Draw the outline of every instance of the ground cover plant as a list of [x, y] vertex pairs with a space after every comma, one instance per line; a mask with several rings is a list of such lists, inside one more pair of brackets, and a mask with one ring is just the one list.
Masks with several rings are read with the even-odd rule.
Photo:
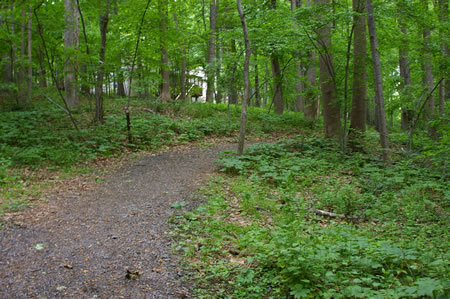
[[[7, 210], [15, 210], [25, 207], [29, 199], [37, 198], [39, 184], [32, 179], [33, 174], [42, 169], [51, 171], [71, 173], [81, 166], [100, 157], [110, 157], [138, 151], [157, 151], [165, 147], [204, 141], [205, 137], [218, 138], [229, 138], [233, 142], [239, 129], [239, 107], [231, 106], [228, 121], [226, 104], [220, 105], [179, 102], [169, 103], [153, 102], [149, 103], [142, 100], [131, 100], [131, 107], [132, 127], [131, 125], [132, 142], [128, 142], [124, 110], [126, 99], [112, 98], [104, 104], [107, 114], [104, 126], [95, 125], [88, 105], [84, 106], [74, 114], [79, 126], [79, 130], [75, 129], [66, 115], [61, 109], [49, 102], [37, 101], [26, 110], [15, 110], [8, 106], [4, 106], [0, 118], [0, 192], [2, 200], [0, 214]], [[297, 132], [303, 121], [302, 117], [293, 113], [288, 113], [282, 116], [273, 115], [260, 108], [250, 108], [249, 113], [251, 124], [248, 129], [249, 133], [255, 137], [265, 137], [275, 133], [287, 134]]]
[[[250, 147], [244, 155], [225, 154], [220, 161], [223, 174], [212, 178], [199, 194], [204, 203], [195, 210], [173, 218], [178, 243], [173, 247], [184, 254], [187, 266], [193, 273], [193, 281], [197, 281], [197, 297], [202, 298], [217, 297], [232, 298], [445, 298], [449, 291], [449, 236], [448, 232], [449, 184], [442, 175], [442, 167], [424, 167], [424, 155], [411, 156], [401, 151], [402, 139], [397, 137], [394, 165], [391, 169], [373, 158], [374, 154], [344, 154], [334, 142], [314, 136], [299, 136], [274, 144], [257, 144]], [[369, 132], [366, 142], [366, 148], [374, 148]]]

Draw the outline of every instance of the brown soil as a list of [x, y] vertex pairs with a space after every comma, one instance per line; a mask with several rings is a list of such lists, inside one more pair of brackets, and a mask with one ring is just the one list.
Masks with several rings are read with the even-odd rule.
[[154, 298], [187, 298], [191, 296], [188, 285], [181, 280], [182, 273], [176, 257], [172, 255], [171, 241], [167, 234], [168, 228], [168, 220], [175, 211], [171, 207], [174, 203], [188, 200], [197, 183], [214, 169], [214, 163], [220, 151], [234, 149], [234, 146], [223, 145], [205, 149], [188, 149], [178, 152], [170, 152], [152, 156], [144, 156], [105, 178], [105, 182], [93, 189], [79, 192], [53, 194], [46, 206], [53, 208], [43, 217], [35, 217], [32, 221], [24, 222], [20, 225], [8, 223], [0, 230], [0, 298], [53, 298], [58, 297], [121, 298], [137, 297]]

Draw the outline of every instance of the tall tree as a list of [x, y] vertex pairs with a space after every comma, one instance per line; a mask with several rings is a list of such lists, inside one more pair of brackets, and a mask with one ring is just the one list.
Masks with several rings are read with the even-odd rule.
[[354, 34], [353, 79], [352, 108], [349, 137], [350, 145], [357, 144], [359, 133], [364, 132], [366, 128], [366, 82], [366, 57], [367, 53], [366, 44], [366, 26], [365, 17], [362, 15], [365, 10], [365, 5], [364, 0], [353, 0], [353, 9], [354, 15], [353, 19], [354, 25]]
[[242, 101], [241, 119], [240, 126], [240, 131], [238, 147], [238, 154], [242, 156], [243, 152], [245, 139], [245, 135], [247, 115], [247, 103], [249, 99], [249, 68], [251, 52], [250, 43], [248, 35], [248, 30], [245, 15], [242, 8], [241, 0], [237, 0], [237, 4], [240, 18], [241, 20], [244, 37], [245, 50], [244, 71], [244, 97]]
[[[280, 115], [283, 113], [284, 107], [283, 97], [282, 74], [280, 64], [280, 55], [274, 48], [270, 57], [272, 69], [273, 81], [273, 93], [274, 91], [273, 101], [275, 113]], [[276, 0], [271, 0], [270, 4], [270, 8], [274, 10], [277, 8]]]
[[[319, 105], [315, 91], [316, 85], [316, 53], [313, 49], [308, 51], [309, 62], [306, 66], [306, 77], [307, 85], [306, 83], [305, 102], [304, 113], [305, 119], [310, 121], [314, 121], [317, 116]], [[307, 0], [306, 6], [310, 7], [312, 3], [312, 0]]]
[[66, 100], [69, 108], [74, 108], [80, 105], [77, 92], [76, 73], [75, 61], [74, 54], [76, 46], [76, 41], [79, 39], [75, 36], [78, 31], [76, 27], [77, 25], [76, 18], [77, 12], [77, 7], [74, 0], [65, 0], [65, 20], [64, 43], [65, 50], [64, 73], [64, 86], [66, 94]]
[[[401, 34], [400, 36], [399, 57], [399, 62], [400, 76], [402, 80], [400, 87], [401, 89], [402, 106], [401, 109], [401, 129], [408, 130], [411, 124], [412, 118], [412, 110], [407, 107], [407, 103], [411, 81], [410, 69], [409, 56], [407, 35], [408, 33], [406, 25], [400, 16], [399, 22], [399, 26]], [[404, 6], [403, 0], [401, 1], [400, 6]]]
[[162, 82], [160, 100], [166, 102], [171, 100], [170, 87], [169, 67], [168, 48], [167, 40], [168, 24], [168, 0], [158, 0], [159, 18], [160, 41], [161, 61], [161, 70]]
[[[422, 82], [426, 95], [432, 90], [434, 83], [433, 84], [434, 78], [433, 74], [432, 63], [433, 55], [431, 47], [431, 32], [430, 27], [427, 23], [427, 20], [424, 20], [424, 24], [422, 33], [423, 37], [423, 43], [422, 78]], [[424, 115], [426, 119], [430, 119], [434, 117], [435, 109], [435, 102], [433, 94], [430, 94], [426, 107]], [[422, 0], [422, 4], [424, 12], [428, 14], [428, 0]], [[430, 135], [434, 135], [435, 133], [432, 127], [428, 127]]]
[[448, 61], [449, 57], [448, 36], [448, 26], [449, 4], [449, 0], [439, 0], [439, 11], [440, 27], [439, 34], [441, 42], [440, 45], [440, 70], [441, 76], [445, 80], [440, 84], [439, 101], [439, 110], [440, 116], [444, 114], [445, 101], [450, 98], [450, 78]]
[[[297, 58], [299, 58], [296, 65], [297, 70], [296, 71], [297, 75], [296, 82], [296, 94], [295, 107], [297, 112], [304, 112], [305, 105], [304, 96], [303, 94], [305, 89], [304, 78], [305, 73], [304, 68], [301, 62], [300, 61], [300, 57]], [[291, 11], [295, 12], [296, 8], [297, 8], [301, 7], [302, 3], [300, 0], [291, 0]], [[294, 16], [293, 25], [294, 30], [296, 30], [298, 26], [297, 26], [295, 17]]]
[[32, 58], [32, 18], [33, 10], [32, 12], [32, 7], [30, 4], [29, 8], [28, 21], [28, 52], [27, 50], [28, 58], [28, 72], [27, 81], [28, 85], [27, 92], [27, 98], [28, 102], [30, 102], [32, 98], [32, 88], [33, 78], [32, 73], [33, 75]]
[[371, 0], [366, 0], [367, 18], [372, 56], [372, 60], [374, 76], [374, 83], [377, 112], [380, 136], [380, 140], [382, 148], [382, 153], [384, 162], [388, 165], [391, 165], [391, 163], [388, 152], [389, 148], [388, 135], [386, 123], [386, 119], [384, 105], [384, 99], [382, 81], [381, 67], [380, 56], [378, 50], [378, 44], [374, 12]]
[[107, 35], [107, 29], [109, 20], [110, 6], [110, 0], [105, 0], [107, 1], [100, 6], [100, 11], [99, 24], [101, 40], [99, 56], [99, 63], [95, 93], [96, 97], [96, 121], [97, 121], [103, 124], [104, 122], [103, 94], [103, 87], [105, 68], [106, 41]]
[[211, 102], [215, 101], [214, 100], [215, 87], [214, 89], [215, 82], [215, 57], [216, 35], [217, 11], [217, 0], [210, 0], [210, 27], [208, 47], [207, 64], [207, 84], [206, 101]]
[[[325, 132], [325, 137], [330, 138], [339, 139], [341, 135], [340, 106], [337, 100], [335, 74], [332, 52], [331, 31], [331, 23], [327, 22], [318, 30], [318, 42], [320, 50], [319, 56], [320, 74], [320, 79], [323, 109]], [[315, 0], [315, 3], [320, 6], [322, 10], [327, 12], [327, 16], [330, 11], [330, 4], [329, 0]], [[318, 17], [322, 19], [325, 17], [323, 12]]]

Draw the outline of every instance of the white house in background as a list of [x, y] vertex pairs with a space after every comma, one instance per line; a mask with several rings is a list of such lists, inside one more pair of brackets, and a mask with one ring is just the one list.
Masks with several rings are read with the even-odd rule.
[[197, 67], [196, 69], [189, 71], [187, 78], [188, 82], [188, 84], [187, 88], [189, 88], [194, 85], [195, 85], [199, 86], [202, 90], [202, 96], [198, 98], [198, 102], [206, 102], [207, 79], [204, 69], [200, 67]]

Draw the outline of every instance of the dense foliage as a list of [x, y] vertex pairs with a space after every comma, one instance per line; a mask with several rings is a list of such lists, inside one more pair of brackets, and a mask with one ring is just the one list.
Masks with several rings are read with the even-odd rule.
[[[380, 298], [427, 297], [444, 298], [449, 289], [449, 246], [448, 222], [449, 185], [440, 173], [428, 168], [424, 168], [420, 157], [406, 157], [400, 152], [393, 168], [386, 168], [368, 155], [346, 156], [330, 142], [317, 137], [298, 136], [275, 144], [258, 144], [251, 146], [243, 157], [227, 153], [220, 161], [224, 175], [213, 178], [200, 194], [205, 201], [198, 209], [173, 219], [177, 224], [177, 235], [180, 239], [175, 249], [182, 251], [198, 285], [198, 296], [207, 298], [218, 294], [228, 298], [280, 298], [290, 294], [296, 298]], [[317, 210], [333, 212], [341, 217], [332, 217], [316, 214]], [[368, 146], [374, 142], [368, 138]]]

